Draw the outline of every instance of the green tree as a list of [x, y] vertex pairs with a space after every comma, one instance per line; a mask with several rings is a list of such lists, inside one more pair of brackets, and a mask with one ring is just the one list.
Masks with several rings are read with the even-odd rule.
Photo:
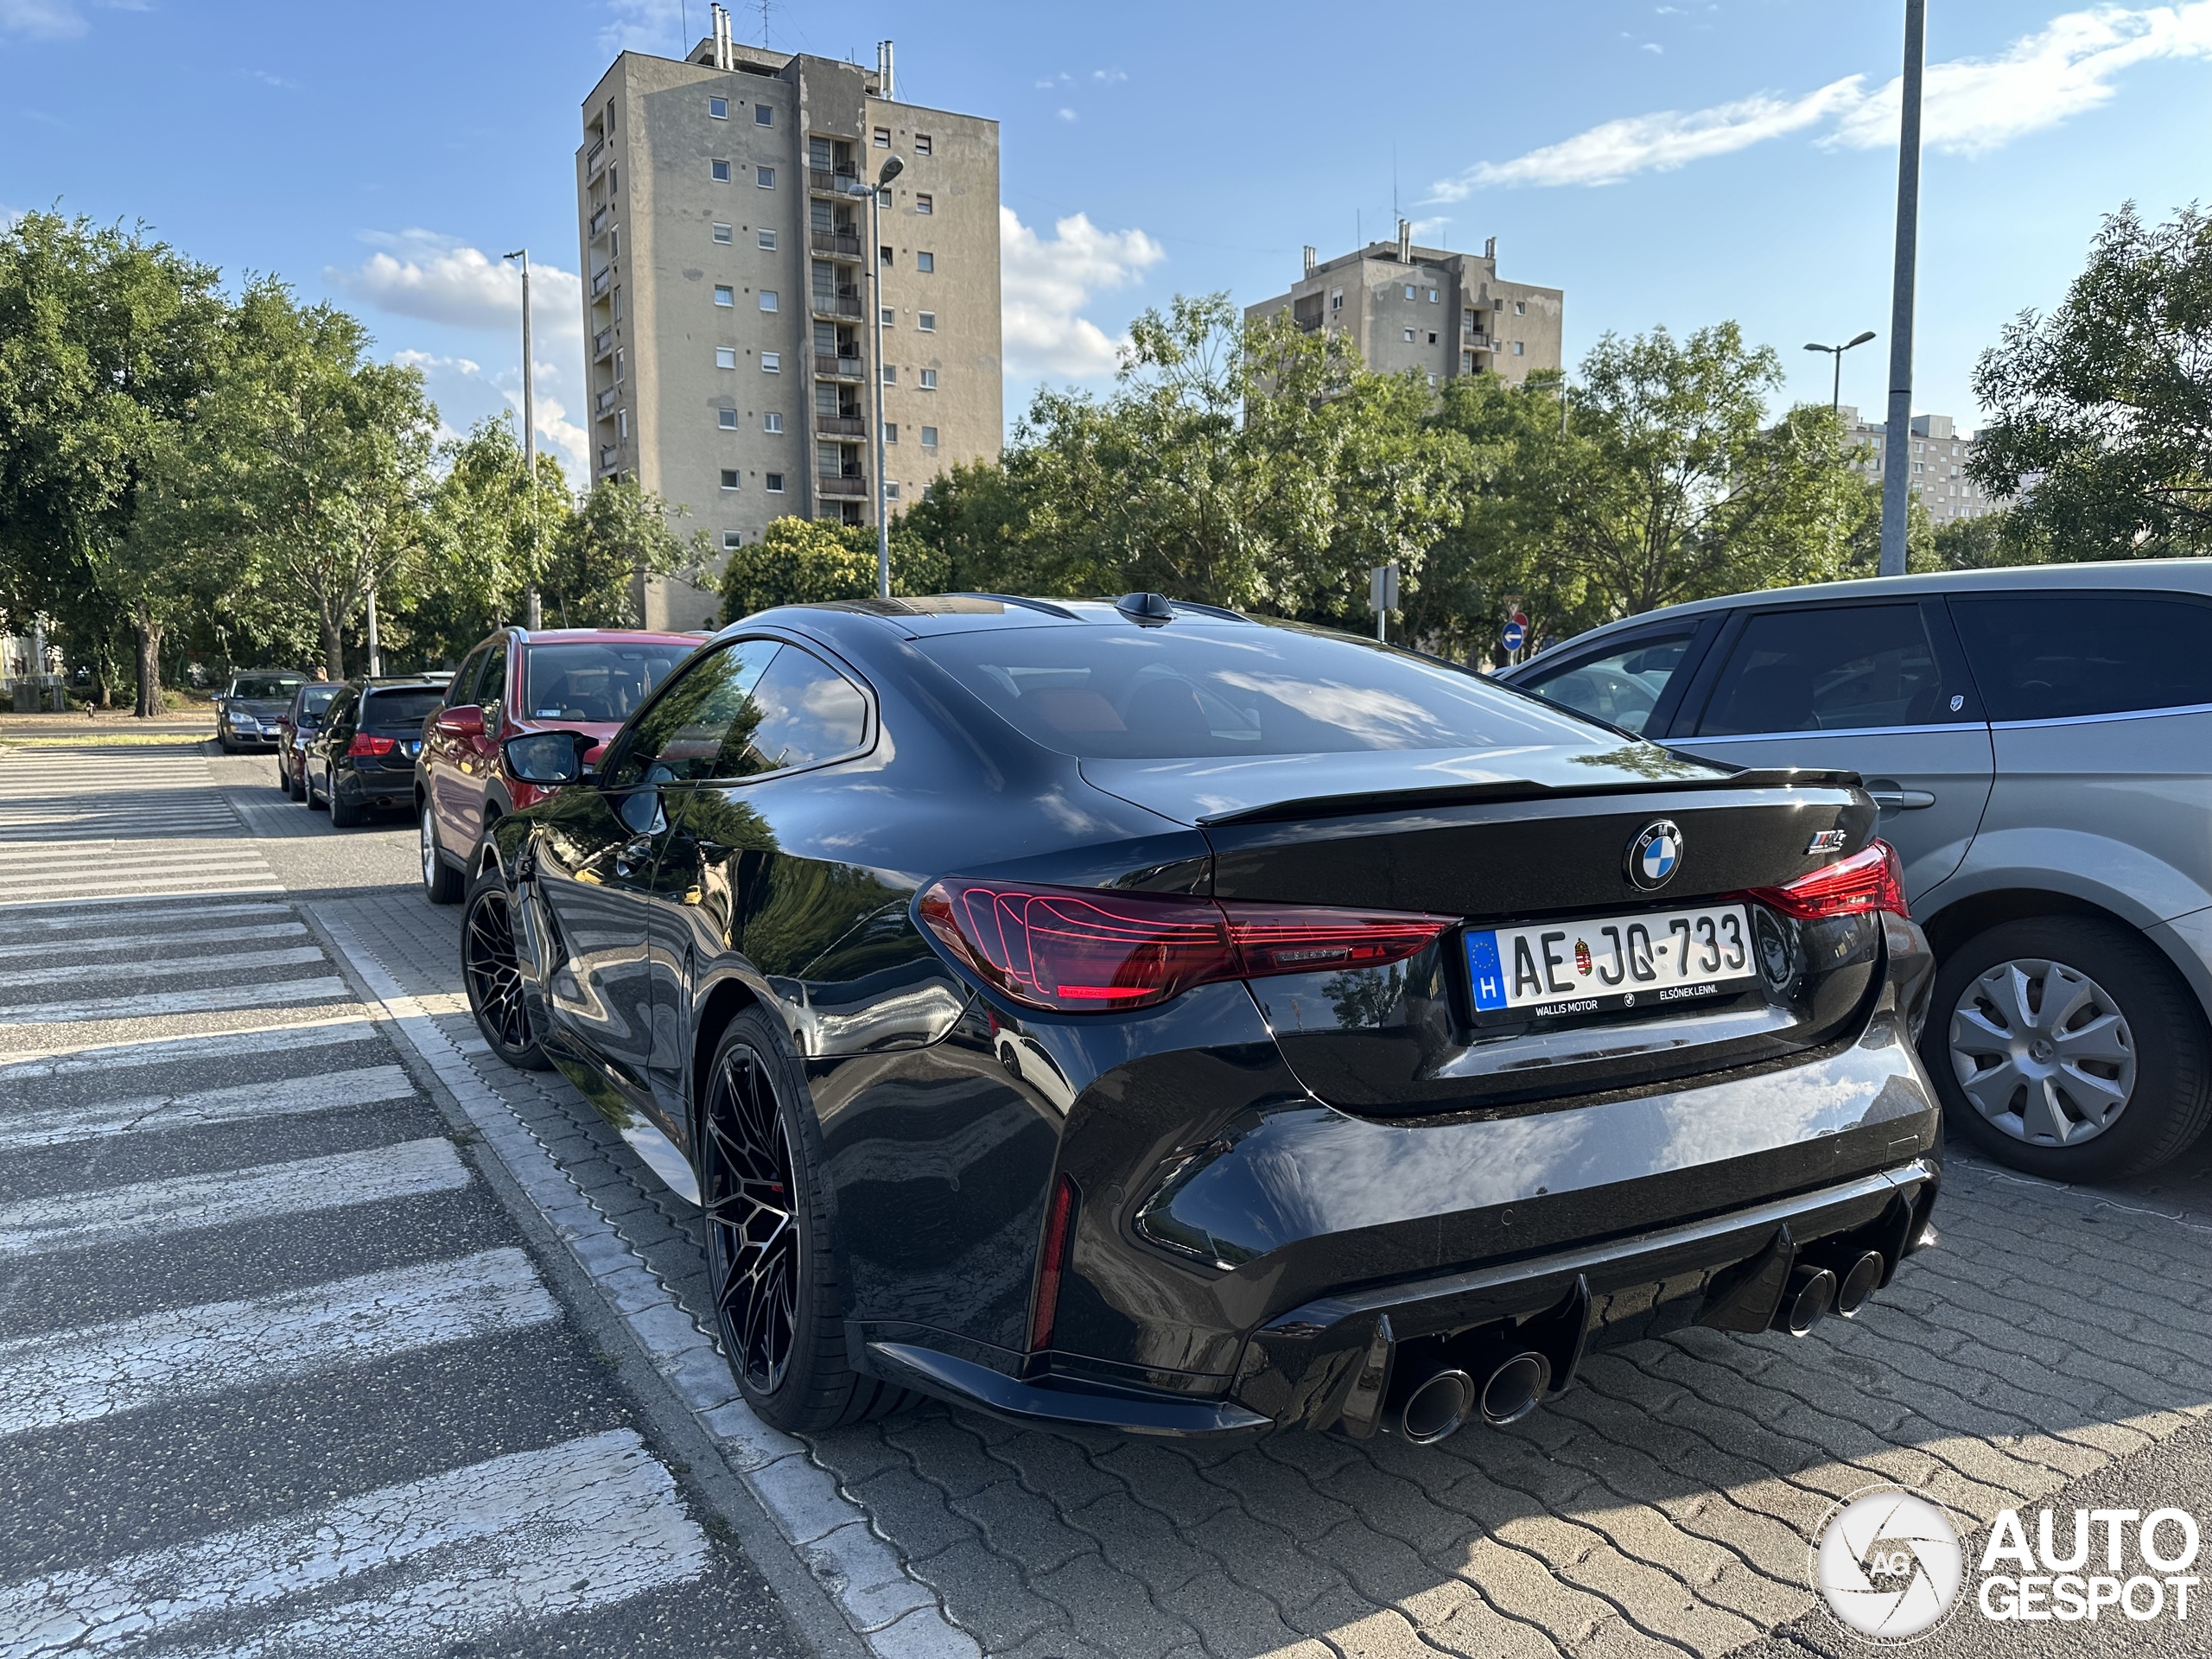
[[543, 604], [569, 627], [635, 627], [642, 625], [641, 596], [645, 578], [684, 575], [695, 582], [702, 580], [709, 550], [703, 530], [682, 537], [673, 524], [683, 512], [630, 481], [601, 480], [566, 522], [561, 535], [553, 542], [543, 573]]
[[1994, 417], [1981, 429], [1968, 474], [1993, 494], [2019, 497], [2002, 527], [2018, 552], [2044, 547], [2058, 558], [2083, 559], [2212, 553], [2212, 218], [2191, 204], [2163, 226], [2145, 226], [2130, 203], [2105, 220], [2083, 270], [2048, 317], [2024, 310], [1977, 364], [1975, 392]]
[[519, 614], [522, 601], [535, 575], [541, 582], [556, 550], [571, 532], [575, 508], [558, 462], [550, 455], [539, 455], [534, 491], [510, 412], [484, 418], [440, 452], [447, 470], [431, 496], [427, 521], [426, 556], [405, 616], [421, 646], [454, 661], [486, 633]]
[[[877, 538], [874, 528], [786, 516], [770, 522], [759, 540], [732, 550], [720, 582], [724, 623], [779, 605], [866, 598], [877, 593]], [[946, 585], [948, 562], [935, 545], [909, 531], [904, 518], [893, 524], [891, 539], [893, 590], [897, 595], [941, 592]]]
[[156, 473], [173, 467], [216, 365], [226, 308], [216, 272], [134, 228], [103, 227], [51, 213], [31, 213], [0, 232], [0, 601], [14, 617], [42, 613], [56, 620], [73, 651], [99, 664], [100, 701], [107, 701], [116, 635], [126, 625], [135, 636], [140, 715], [160, 710], [160, 656], [163, 633], [205, 580], [183, 548], [140, 522]]

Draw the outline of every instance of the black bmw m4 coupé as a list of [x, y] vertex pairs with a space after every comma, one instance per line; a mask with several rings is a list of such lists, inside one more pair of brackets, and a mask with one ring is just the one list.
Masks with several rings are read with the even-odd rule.
[[1792, 1332], [1860, 1308], [1923, 1236], [1941, 1176], [1938, 1114], [1913, 1048], [1932, 965], [1869, 798], [1849, 774], [1732, 771], [1683, 759], [1408, 651], [1143, 594], [1114, 603], [960, 595], [785, 607], [734, 625], [696, 652], [612, 740], [540, 732], [509, 742], [515, 775], [568, 788], [498, 823], [478, 853], [462, 931], [467, 988], [484, 1034], [511, 1064], [557, 1066], [618, 1122], [650, 1121], [687, 1160], [704, 1211], [724, 1350], [749, 1402], [772, 1424], [810, 1430], [893, 1408], [913, 1390], [1005, 1415], [1186, 1434], [1292, 1425], [1433, 1440], [1476, 1419], [1508, 1422], [1571, 1382], [1586, 1351], [1687, 1325]]

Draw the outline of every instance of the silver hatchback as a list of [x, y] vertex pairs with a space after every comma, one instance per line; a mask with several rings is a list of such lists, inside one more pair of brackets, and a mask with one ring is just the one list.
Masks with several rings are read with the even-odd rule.
[[1902, 855], [1910, 903], [1940, 957], [1938, 982], [1921, 1051], [1954, 1128], [1976, 1147], [2018, 1168], [2063, 1180], [2137, 1173], [2180, 1154], [2212, 1119], [2212, 560], [2075, 564], [1777, 589], [1657, 610], [1587, 632], [1501, 674], [1502, 680], [1698, 757], [1748, 766], [1841, 769], [1859, 772], [1881, 809], [1879, 832]]

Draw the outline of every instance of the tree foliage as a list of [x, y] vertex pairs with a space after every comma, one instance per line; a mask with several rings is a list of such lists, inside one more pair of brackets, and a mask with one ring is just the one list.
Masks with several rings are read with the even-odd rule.
[[2070, 560], [2212, 552], [2212, 217], [2191, 205], [2163, 226], [2145, 226], [2131, 203], [2107, 219], [2067, 298], [2046, 317], [2025, 310], [1977, 364], [1975, 394], [1995, 417], [1981, 429], [1969, 474], [1993, 494], [2020, 497], [2004, 525], [2018, 557], [2040, 550]]
[[[727, 622], [779, 605], [866, 598], [875, 594], [878, 587], [877, 539], [874, 529], [787, 516], [771, 521], [759, 540], [732, 550], [721, 580], [721, 620]], [[893, 593], [903, 595], [938, 593], [950, 586], [950, 562], [903, 519], [894, 525], [890, 544]]]

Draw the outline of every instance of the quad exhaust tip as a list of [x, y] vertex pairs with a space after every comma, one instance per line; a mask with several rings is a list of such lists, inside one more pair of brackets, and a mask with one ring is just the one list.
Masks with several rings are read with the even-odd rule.
[[1807, 1335], [1836, 1305], [1839, 1287], [1836, 1274], [1826, 1268], [1801, 1265], [1793, 1271], [1776, 1313], [1774, 1326], [1796, 1338]]
[[1491, 1426], [1505, 1426], [1526, 1417], [1541, 1402], [1552, 1377], [1549, 1360], [1536, 1350], [1515, 1351], [1485, 1367], [1478, 1363], [1472, 1373], [1457, 1365], [1446, 1365], [1423, 1377], [1406, 1393], [1396, 1420], [1400, 1433], [1413, 1445], [1433, 1445], [1450, 1436], [1477, 1414]]
[[1886, 1263], [1880, 1251], [1866, 1250], [1844, 1269], [1834, 1296], [1834, 1311], [1845, 1319], [1854, 1319], [1881, 1284]]
[[1482, 1389], [1481, 1407], [1484, 1420], [1495, 1426], [1508, 1425], [1527, 1416], [1540, 1402], [1551, 1380], [1551, 1366], [1544, 1355], [1535, 1350], [1524, 1350], [1509, 1356], [1492, 1370]]
[[1416, 1386], [1407, 1397], [1400, 1414], [1400, 1427], [1405, 1438], [1415, 1445], [1430, 1445], [1442, 1440], [1462, 1427], [1476, 1399], [1475, 1385], [1468, 1373], [1455, 1367], [1436, 1371]]

